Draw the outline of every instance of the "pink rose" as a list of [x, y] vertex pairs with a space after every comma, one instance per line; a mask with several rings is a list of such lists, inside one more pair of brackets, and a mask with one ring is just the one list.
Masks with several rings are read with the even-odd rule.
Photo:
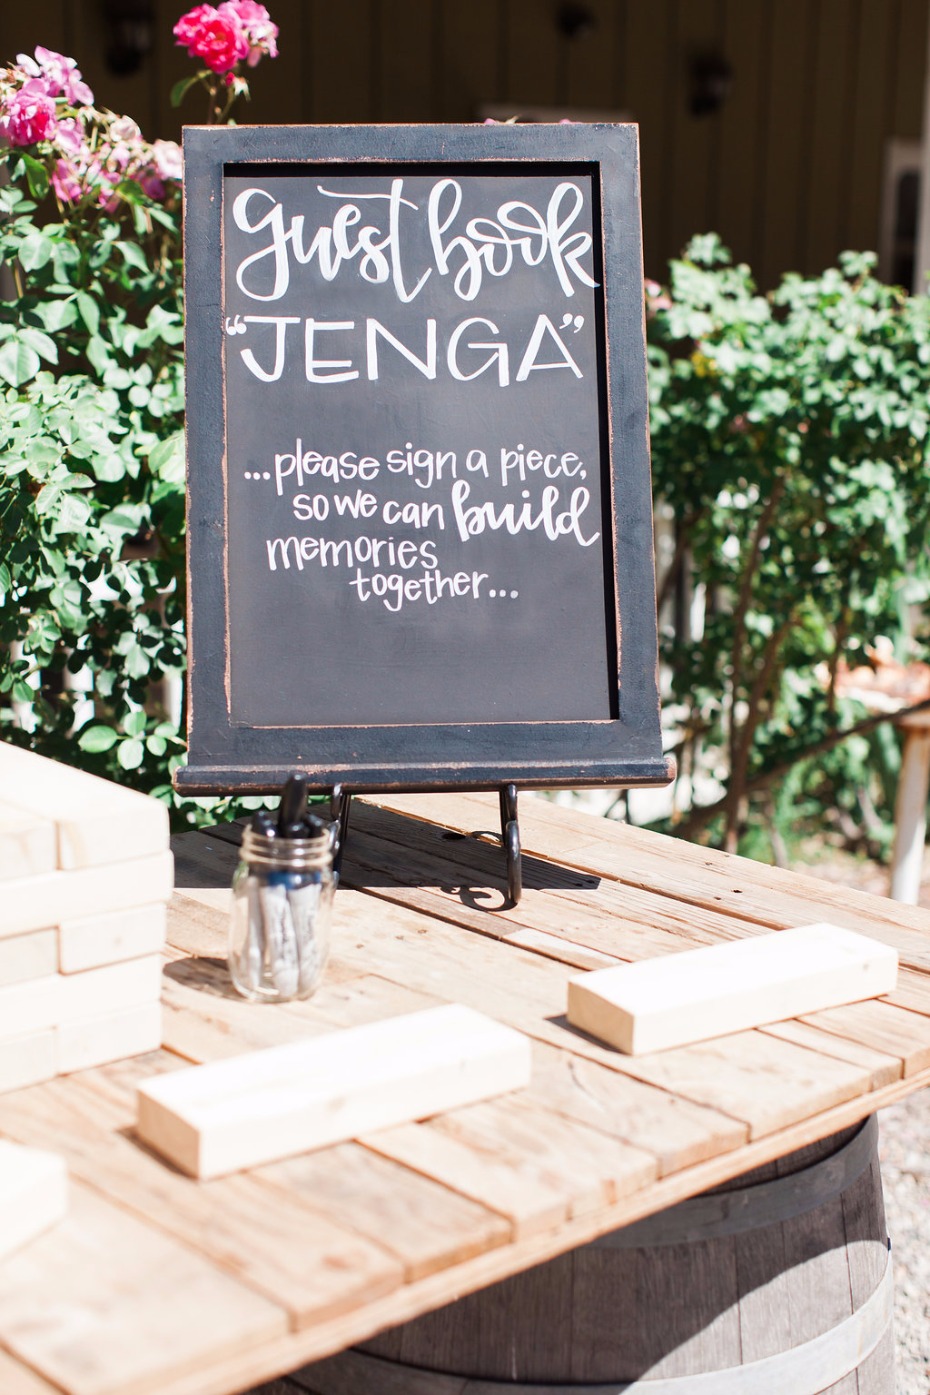
[[211, 5], [202, 4], [185, 14], [175, 26], [173, 32], [179, 45], [186, 46], [190, 56], [200, 58], [212, 72], [224, 73], [232, 69], [238, 61], [246, 57], [249, 52], [248, 40], [235, 12], [222, 13]]
[[86, 136], [83, 126], [77, 118], [70, 117], [59, 119], [54, 139], [56, 147], [67, 156], [74, 156], [80, 153], [85, 146]]
[[152, 162], [155, 171], [160, 179], [180, 182], [182, 178], [182, 155], [180, 146], [174, 141], [156, 140], [151, 148]]
[[0, 115], [0, 139], [13, 148], [25, 147], [53, 137], [57, 127], [55, 101], [48, 94], [45, 84], [39, 79], [31, 79], [9, 97]]
[[276, 57], [278, 53], [276, 42], [279, 31], [277, 26], [272, 22], [266, 7], [255, 0], [225, 0], [219, 7], [219, 12], [231, 13], [235, 15], [246, 37], [249, 47], [246, 63], [253, 68], [264, 54], [270, 57]]
[[50, 175], [50, 183], [55, 194], [62, 203], [77, 202], [82, 195], [83, 187], [78, 172], [67, 159], [59, 159]]
[[50, 84], [50, 96], [63, 95], [71, 106], [89, 105], [93, 103], [93, 93], [82, 77], [74, 59], [37, 45], [35, 52], [35, 60], [30, 60], [24, 55], [18, 55], [18, 61], [34, 76], [43, 75]]

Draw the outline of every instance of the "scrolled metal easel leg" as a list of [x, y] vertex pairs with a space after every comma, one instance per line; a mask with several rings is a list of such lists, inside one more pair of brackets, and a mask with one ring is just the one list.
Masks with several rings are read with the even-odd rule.
[[502, 844], [507, 856], [507, 877], [509, 902], [514, 906], [519, 902], [522, 892], [522, 880], [521, 847], [517, 807], [517, 789], [513, 783], [501, 787], [499, 792]]
[[342, 857], [347, 840], [351, 803], [351, 793], [345, 791], [341, 785], [337, 784], [333, 788], [330, 799], [331, 836], [333, 855], [333, 869], [337, 885], [341, 873]]

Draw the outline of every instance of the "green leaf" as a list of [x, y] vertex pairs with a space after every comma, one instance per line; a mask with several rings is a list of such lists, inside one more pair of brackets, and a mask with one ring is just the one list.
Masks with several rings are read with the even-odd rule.
[[18, 332], [21, 342], [27, 344], [49, 363], [58, 364], [58, 354], [57, 347], [53, 339], [47, 334], [37, 329], [29, 327], [24, 327]]
[[178, 107], [183, 100], [187, 92], [196, 84], [200, 81], [200, 74], [198, 73], [191, 77], [185, 78], [179, 81], [172, 87], [170, 95], [170, 103], [172, 107]]
[[117, 760], [120, 766], [127, 771], [137, 769], [141, 766], [145, 753], [145, 747], [141, 740], [134, 738], [121, 742], [117, 751]]
[[111, 749], [118, 739], [118, 734], [114, 728], [102, 725], [95, 725], [84, 729], [78, 738], [78, 744], [81, 749], [87, 752], [97, 754], [105, 752]]
[[133, 535], [139, 531], [145, 512], [144, 505], [125, 503], [105, 513], [100, 520], [100, 526], [108, 531], [117, 533], [122, 536], [128, 534]]
[[10, 337], [0, 347], [0, 378], [13, 386], [18, 387], [34, 378], [40, 367], [40, 358], [34, 349], [24, 343], [17, 337]]
[[40, 269], [50, 261], [53, 255], [54, 247], [53, 242], [41, 232], [35, 231], [25, 238], [19, 246], [18, 257], [21, 264], [26, 271], [32, 271]]
[[92, 515], [92, 508], [85, 498], [77, 494], [67, 494], [64, 498], [56, 519], [55, 532], [69, 532], [78, 533], [82, 531]]
[[49, 180], [48, 173], [43, 163], [34, 157], [21, 153], [21, 158], [25, 168], [30, 191], [36, 199], [41, 200], [46, 197], [49, 187]]
[[85, 292], [79, 291], [75, 297], [77, 308], [86, 328], [93, 337], [99, 333], [100, 319], [100, 310], [96, 301]]

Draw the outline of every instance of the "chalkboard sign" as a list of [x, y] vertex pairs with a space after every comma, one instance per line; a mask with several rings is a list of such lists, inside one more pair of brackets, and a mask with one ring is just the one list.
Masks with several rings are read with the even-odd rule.
[[188, 128], [184, 135], [190, 618], [189, 763], [175, 778], [188, 791], [271, 790], [298, 768], [317, 786], [354, 789], [658, 783], [669, 778], [659, 730], [636, 133], [634, 126]]

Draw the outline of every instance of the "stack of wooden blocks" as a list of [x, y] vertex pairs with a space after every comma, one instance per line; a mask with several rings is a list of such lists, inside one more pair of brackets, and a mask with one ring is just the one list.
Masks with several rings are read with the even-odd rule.
[[173, 881], [166, 808], [154, 799], [14, 747], [0, 744], [0, 1092], [158, 1048], [161, 1043], [160, 987], [167, 904]]

